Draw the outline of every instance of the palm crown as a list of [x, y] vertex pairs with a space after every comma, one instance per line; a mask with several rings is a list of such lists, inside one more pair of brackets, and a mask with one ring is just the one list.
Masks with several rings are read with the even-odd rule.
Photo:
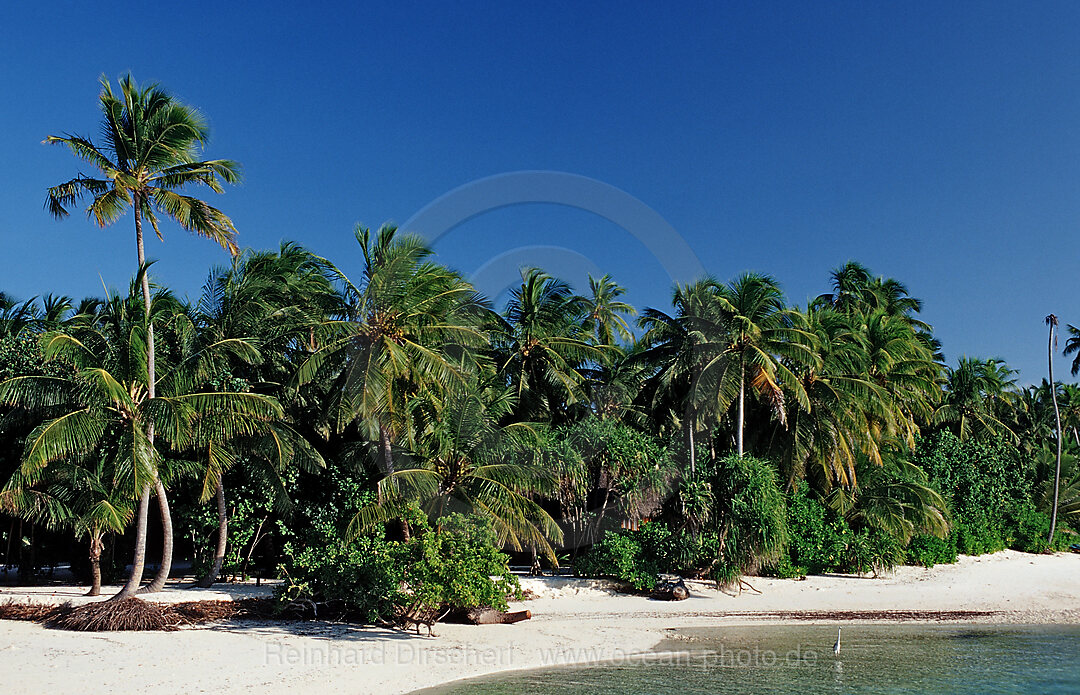
[[70, 134], [46, 137], [44, 143], [65, 145], [78, 157], [98, 169], [104, 177], [96, 178], [81, 175], [49, 189], [45, 207], [57, 218], [67, 217], [71, 206], [86, 196], [92, 197], [86, 212], [102, 227], [115, 222], [128, 207], [134, 207], [137, 215], [148, 220], [160, 238], [159, 213], [171, 218], [187, 230], [213, 240], [232, 253], [237, 253], [234, 224], [224, 213], [200, 200], [176, 191], [190, 185], [203, 185], [218, 193], [224, 192], [220, 182], [235, 183], [240, 179], [238, 164], [229, 160], [198, 160], [198, 152], [209, 140], [209, 128], [199, 112], [178, 102], [155, 84], [140, 89], [130, 74], [119, 80], [120, 94], [115, 95], [108, 80], [102, 76], [99, 104], [104, 117], [100, 128], [104, 144], [99, 146], [87, 138]]

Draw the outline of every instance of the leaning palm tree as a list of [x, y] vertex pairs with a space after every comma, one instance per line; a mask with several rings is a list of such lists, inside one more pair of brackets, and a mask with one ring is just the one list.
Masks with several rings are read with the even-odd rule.
[[[68, 217], [70, 207], [88, 196], [90, 200], [86, 213], [102, 228], [114, 223], [130, 208], [133, 213], [139, 269], [146, 267], [142, 222], [147, 219], [160, 239], [159, 215], [172, 219], [189, 231], [214, 241], [233, 254], [237, 252], [234, 223], [224, 213], [197, 198], [178, 192], [190, 185], [202, 185], [222, 194], [222, 184], [239, 182], [239, 165], [227, 159], [199, 160], [199, 154], [210, 138], [206, 121], [198, 111], [179, 102], [157, 85], [140, 88], [129, 73], [119, 81], [120, 94], [115, 94], [109, 81], [103, 76], [99, 102], [103, 117], [101, 128], [104, 143], [100, 145], [78, 135], [48, 136], [43, 142], [67, 146], [74, 155], [102, 172], [100, 179], [81, 175], [49, 189], [46, 207], [56, 218]], [[167, 498], [160, 480], [150, 479], [141, 493], [136, 522], [136, 542], [132, 575], [121, 594], [128, 595], [139, 585], [144, 567], [147, 515], [151, 488], [156, 488], [164, 526], [171, 531]], [[156, 385], [153, 323], [148, 324], [146, 360], [148, 398], [154, 398]], [[161, 590], [171, 567], [172, 538], [167, 530], [161, 566], [149, 589]], [[150, 279], [141, 270], [143, 306], [148, 317], [151, 309]], [[146, 434], [152, 447], [155, 433], [152, 424]]]

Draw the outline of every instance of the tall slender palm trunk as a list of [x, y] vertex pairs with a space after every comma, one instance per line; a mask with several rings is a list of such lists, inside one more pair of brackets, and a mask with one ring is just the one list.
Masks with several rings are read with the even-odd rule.
[[170, 510], [165, 488], [159, 478], [155, 483], [155, 493], [157, 497], [162, 527], [162, 560], [157, 572], [151, 583], [138, 589], [138, 593], [154, 593], [162, 590], [170, 574], [174, 547], [174, 537]]
[[217, 503], [219, 525], [216, 549], [212, 565], [210, 569], [204, 577], [197, 582], [197, 587], [208, 588], [216, 581], [220, 574], [227, 548], [228, 528], [228, 519], [223, 484], [219, 476], [215, 494]]
[[689, 456], [690, 469], [691, 477], [694, 477], [696, 473], [696, 457], [694, 435], [694, 419], [692, 415], [687, 418], [688, 424]]
[[[117, 600], [133, 596], [137, 591], [141, 582], [145, 566], [145, 558], [149, 503], [152, 486], [148, 483], [141, 489], [136, 518], [136, 528], [132, 569], [126, 584], [111, 600]], [[137, 251], [140, 271], [145, 263], [144, 244], [140, 206], [140, 195], [135, 193], [133, 207], [136, 231]], [[153, 327], [148, 324], [148, 349], [147, 360], [148, 382], [148, 397], [153, 398], [155, 394], [155, 373]], [[143, 271], [141, 281], [145, 312], [149, 316], [151, 305], [148, 276]], [[153, 429], [152, 425], [148, 428], [149, 442], [153, 445]]]
[[1054, 481], [1054, 487], [1053, 504], [1051, 512], [1051, 522], [1048, 543], [1052, 546], [1056, 530], [1056, 525], [1059, 501], [1059, 489], [1062, 453], [1062, 427], [1053, 374], [1053, 362], [1055, 342], [1055, 333], [1058, 322], [1057, 317], [1052, 314], [1046, 317], [1046, 321], [1049, 326], [1048, 347], [1048, 362], [1049, 382], [1055, 415], [1057, 444], [1056, 453], [1056, 467]]
[[[145, 567], [145, 557], [150, 493], [152, 487], [156, 489], [162, 522], [163, 538], [162, 562], [152, 584], [146, 587], [146, 591], [160, 591], [171, 569], [173, 544], [171, 516], [164, 487], [158, 478], [152, 484], [145, 485], [141, 492], [136, 520], [136, 533], [133, 566], [128, 581], [114, 599], [128, 598], [138, 592]], [[151, 399], [156, 396], [155, 340], [153, 324], [149, 320], [151, 309], [151, 296], [148, 276], [144, 270], [145, 256], [141, 211], [141, 196], [136, 192], [133, 197], [133, 209], [135, 222], [138, 260], [141, 273], [141, 287], [147, 321], [147, 397]], [[147, 424], [147, 433], [150, 446], [154, 446], [154, 430], [152, 422]]]
[[744, 416], [745, 394], [745, 367], [740, 365], [740, 375], [737, 414], [737, 455], [741, 458], [744, 452]]

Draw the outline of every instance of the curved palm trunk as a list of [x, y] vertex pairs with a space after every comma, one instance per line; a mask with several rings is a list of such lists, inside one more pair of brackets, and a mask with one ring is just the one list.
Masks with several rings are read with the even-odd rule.
[[1054, 482], [1053, 506], [1051, 512], [1051, 522], [1048, 543], [1052, 546], [1056, 530], [1056, 525], [1059, 501], [1059, 488], [1062, 454], [1062, 428], [1053, 375], [1054, 335], [1057, 324], [1057, 316], [1051, 315], [1047, 317], [1047, 321], [1050, 326], [1048, 341], [1048, 362], [1049, 382], [1055, 415], [1057, 447], [1056, 452], [1056, 468]]
[[217, 542], [214, 559], [211, 568], [204, 577], [197, 582], [197, 586], [201, 588], [209, 588], [219, 577], [222, 567], [227, 547], [228, 529], [228, 520], [223, 485], [219, 477], [215, 495], [217, 503], [219, 524]]
[[[132, 596], [136, 593], [141, 582], [144, 569], [149, 504], [151, 485], [147, 484], [141, 491], [136, 519], [135, 547], [132, 570], [127, 582], [120, 592], [112, 598], [118, 600]], [[148, 324], [147, 374], [148, 378], [147, 388], [148, 398], [154, 398], [156, 377], [155, 368], [155, 346], [153, 326]], [[137, 252], [140, 271], [145, 263], [145, 257], [141, 215], [141, 196], [135, 192], [133, 202], [133, 211], [136, 230]], [[151, 301], [149, 283], [147, 275], [142, 273], [141, 286], [146, 316], [150, 315]], [[152, 424], [148, 426], [148, 438], [152, 447], [155, 438]]]
[[155, 485], [155, 492], [157, 496], [161, 519], [163, 537], [162, 560], [157, 572], [151, 583], [139, 589], [137, 593], [154, 593], [163, 589], [171, 571], [171, 565], [173, 553], [174, 537], [170, 511], [165, 488], [159, 479]]

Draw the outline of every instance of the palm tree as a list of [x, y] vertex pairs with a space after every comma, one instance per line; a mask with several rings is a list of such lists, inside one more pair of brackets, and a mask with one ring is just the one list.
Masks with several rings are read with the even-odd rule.
[[[259, 394], [216, 391], [187, 390], [188, 379], [174, 378], [165, 362], [161, 387], [153, 397], [150, 393], [146, 357], [149, 347], [149, 324], [153, 321], [171, 332], [174, 322], [186, 320], [174, 299], [161, 292], [145, 316], [133, 286], [129, 298], [114, 297], [95, 324], [73, 325], [70, 330], [45, 336], [46, 358], [64, 360], [75, 367], [68, 375], [15, 377], [0, 384], [0, 404], [21, 406], [44, 416], [44, 421], [27, 437], [18, 473], [21, 489], [39, 484], [56, 462], [99, 453], [124, 486], [119, 489], [131, 500], [142, 500], [147, 486], [161, 479], [166, 463], [149, 435], [153, 432], [178, 455], [212, 443], [224, 445], [239, 437], [260, 435], [268, 424], [280, 419], [284, 415], [276, 400]], [[127, 585], [117, 596], [130, 596], [138, 589]], [[135, 542], [145, 543], [145, 528]]]
[[640, 343], [645, 347], [635, 356], [637, 361], [655, 366], [656, 371], [652, 379], [653, 399], [649, 406], [656, 419], [664, 410], [676, 425], [685, 429], [691, 478], [697, 473], [695, 435], [703, 418], [716, 422], [724, 413], [715, 409], [716, 399], [704, 399], [704, 389], [697, 389], [704, 372], [715, 373], [719, 366], [726, 364], [727, 336], [726, 316], [715, 299], [719, 286], [711, 277], [686, 285], [676, 285], [672, 300], [674, 316], [653, 308], [646, 309], [639, 321], [639, 326], [645, 330]]
[[585, 321], [586, 329], [592, 333], [598, 345], [615, 345], [618, 341], [630, 342], [634, 337], [625, 317], [637, 315], [636, 309], [631, 305], [618, 299], [627, 292], [625, 288], [617, 284], [608, 274], [598, 279], [589, 276], [590, 290], [585, 302], [587, 312]]
[[123, 532], [133, 517], [133, 501], [127, 493], [131, 488], [130, 482], [124, 479], [123, 472], [110, 465], [109, 459], [97, 450], [86, 456], [58, 459], [45, 469], [42, 480], [36, 485], [27, 484], [21, 470], [17, 470], [0, 492], [0, 508], [51, 527], [70, 527], [77, 536], [88, 536], [91, 587], [86, 596], [98, 596], [101, 592], [101, 574], [100, 561], [106, 534]]
[[332, 334], [303, 361], [296, 373], [294, 384], [301, 387], [322, 376], [333, 380], [324, 414], [332, 430], [339, 432], [356, 423], [367, 440], [376, 444], [378, 466], [384, 476], [395, 472], [393, 448], [411, 437], [409, 401], [429, 386], [462, 383], [470, 364], [476, 364], [475, 350], [487, 346], [487, 338], [479, 325], [491, 315], [486, 303], [460, 274], [428, 260], [432, 252], [419, 237], [397, 234], [397, 228], [387, 226], [372, 237], [369, 230], [358, 226], [356, 236], [366, 261], [361, 282], [355, 283], [327, 260], [325, 264], [342, 289], [340, 314], [321, 326]]
[[1070, 335], [1066, 341], [1063, 353], [1066, 356], [1075, 353], [1071, 366], [1071, 374], [1076, 377], [1080, 370], [1080, 329], [1068, 323], [1067, 328]]
[[398, 516], [409, 503], [419, 503], [432, 519], [441, 519], [454, 512], [483, 516], [491, 521], [501, 544], [507, 544], [518, 552], [526, 548], [540, 551], [555, 563], [555, 554], [551, 542], [561, 543], [563, 533], [548, 513], [528, 495], [552, 491], [551, 475], [541, 468], [522, 463], [520, 454], [536, 441], [533, 426], [527, 423], [504, 423], [515, 407], [515, 397], [509, 388], [500, 384], [482, 384], [475, 381], [436, 392], [429, 391], [411, 403], [422, 423], [413, 451], [414, 463], [398, 468], [378, 482], [379, 503], [360, 511], [352, 526], [354, 531]]
[[1051, 522], [1048, 542], [1052, 547], [1056, 530], [1058, 509], [1062, 454], [1062, 430], [1060, 412], [1057, 399], [1057, 390], [1053, 374], [1053, 362], [1054, 352], [1057, 345], [1056, 332], [1058, 321], [1056, 315], [1052, 314], [1045, 317], [1045, 322], [1049, 329], [1048, 340], [1048, 369], [1049, 375], [1048, 379], [1055, 416], [1056, 434], [1056, 466], [1055, 470], [1053, 504], [1051, 510]]
[[[86, 212], [102, 228], [118, 220], [129, 207], [133, 213], [144, 310], [148, 318], [151, 310], [151, 293], [146, 268], [142, 223], [145, 217], [161, 239], [158, 214], [173, 219], [186, 230], [215, 241], [235, 255], [235, 226], [225, 214], [200, 199], [177, 192], [189, 185], [203, 185], [218, 193], [223, 192], [221, 182], [239, 182], [239, 165], [229, 160], [198, 160], [199, 151], [210, 140], [206, 120], [195, 110], [178, 102], [156, 84], [140, 88], [129, 73], [119, 81], [120, 95], [115, 95], [109, 81], [103, 76], [99, 102], [102, 113], [103, 147], [94, 144], [90, 139], [76, 135], [48, 136], [44, 143], [66, 145], [75, 156], [101, 171], [102, 179], [81, 175], [49, 189], [46, 207], [57, 218], [67, 217], [69, 207], [89, 195], [91, 199]], [[146, 481], [146, 489], [141, 492], [136, 524], [135, 555], [131, 577], [119, 596], [132, 595], [141, 581], [145, 558], [145, 544], [150, 488], [156, 489], [166, 534], [161, 567], [149, 590], [161, 590], [171, 568], [171, 521], [164, 487], [157, 478]], [[146, 359], [148, 398], [154, 398], [157, 387], [153, 322], [148, 324]], [[152, 422], [146, 433], [152, 447], [155, 433]]]
[[963, 441], [971, 437], [978, 439], [1003, 436], [1016, 441], [1016, 435], [1001, 418], [1016, 398], [1014, 370], [1010, 369], [1003, 361], [995, 359], [981, 359], [962, 357], [955, 368], [946, 369], [943, 400], [934, 413], [934, 422], [955, 427], [957, 436]]
[[586, 380], [582, 370], [588, 361], [601, 362], [608, 350], [591, 344], [585, 325], [587, 308], [586, 300], [574, 294], [567, 284], [535, 268], [522, 269], [522, 284], [512, 291], [501, 325], [494, 337], [496, 361], [499, 370], [512, 386], [519, 403], [520, 415], [526, 419], [540, 419], [546, 416], [560, 417], [565, 415], [565, 408], [584, 399]]
[[726, 352], [733, 358], [722, 364], [715, 381], [720, 410], [724, 410], [737, 398], [736, 442], [738, 455], [742, 457], [744, 450], [745, 397], [747, 384], [767, 402], [780, 419], [784, 419], [784, 386], [804, 410], [810, 406], [801, 382], [792, 370], [792, 366], [812, 362], [812, 349], [805, 343], [806, 332], [797, 325], [798, 314], [785, 308], [782, 292], [774, 279], [765, 275], [746, 273], [727, 286], [720, 285], [718, 297], [726, 315], [728, 344]]
[[895, 410], [891, 394], [872, 369], [870, 343], [865, 332], [848, 317], [828, 306], [809, 308], [800, 321], [809, 338], [804, 342], [815, 350], [813, 362], [798, 367], [798, 375], [809, 404], [808, 408], [792, 407], [787, 419], [787, 428], [778, 439], [782, 444], [780, 455], [790, 488], [798, 478], [809, 474], [808, 466], [813, 465], [824, 477], [824, 488], [829, 488], [834, 481], [842, 485], [855, 485], [856, 465], [862, 455], [874, 463], [881, 463], [882, 438], [895, 430]]
[[[205, 385], [228, 378], [259, 391], [276, 391], [303, 347], [311, 347], [311, 341], [334, 299], [333, 289], [325, 274], [324, 264], [311, 253], [292, 243], [283, 243], [277, 253], [248, 251], [234, 258], [231, 265], [212, 272], [193, 311], [194, 333], [190, 353], [185, 358], [195, 382]], [[323, 465], [321, 456], [311, 448], [310, 444], [284, 423], [273, 423], [261, 434], [225, 449], [210, 442], [200, 448], [205, 465], [201, 502], [215, 496], [218, 514], [218, 531], [211, 569], [196, 583], [204, 588], [212, 585], [221, 571], [227, 547], [228, 525], [223, 475], [243, 454], [270, 465], [260, 469], [273, 482], [284, 466], [294, 460], [311, 467]]]

